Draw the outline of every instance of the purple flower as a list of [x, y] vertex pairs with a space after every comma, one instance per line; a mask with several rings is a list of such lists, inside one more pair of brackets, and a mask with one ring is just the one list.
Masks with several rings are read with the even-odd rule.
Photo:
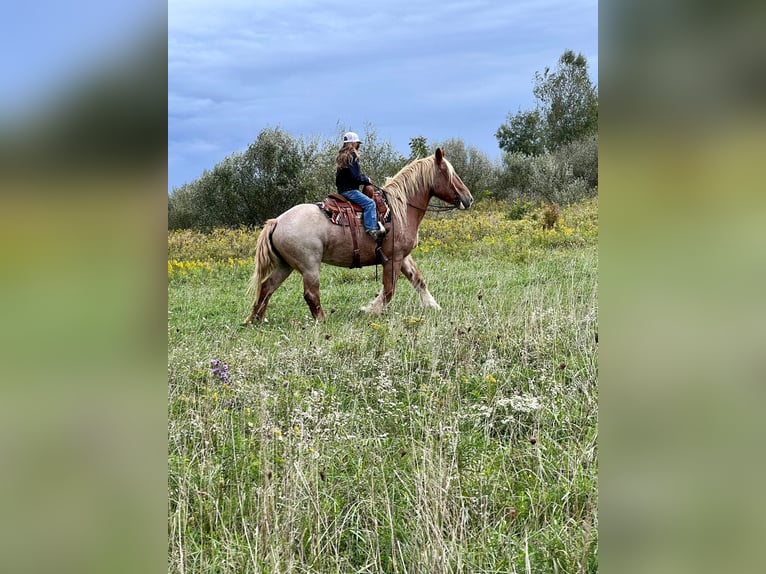
[[217, 359], [215, 359], [210, 361], [212, 375], [220, 379], [225, 385], [230, 386], [229, 376], [228, 371], [229, 369], [228, 364], [224, 363]]

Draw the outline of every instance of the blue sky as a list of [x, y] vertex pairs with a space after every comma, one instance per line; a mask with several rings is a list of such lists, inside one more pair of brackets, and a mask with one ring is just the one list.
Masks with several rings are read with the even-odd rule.
[[131, 50], [145, 37], [145, 32], [163, 19], [162, 8], [155, 0], [31, 0], [23, 2], [5, 2], [3, 9], [3, 25], [0, 40], [0, 69], [2, 73], [2, 88], [0, 92], [0, 114], [12, 117], [55, 102], [58, 95], [78, 82], [79, 76]]
[[534, 107], [532, 89], [535, 72], [554, 67], [561, 53], [568, 48], [585, 55], [595, 84], [598, 70], [597, 0], [532, 0], [501, 2], [497, 0], [438, 1], [388, 0], [376, 3], [323, 0], [203, 0], [169, 0], [168, 5], [168, 143], [169, 189], [193, 180], [231, 153], [246, 149], [264, 127], [279, 127], [298, 137], [334, 137], [339, 125], [363, 133], [368, 125], [405, 155], [411, 137], [422, 135], [432, 142], [454, 137], [485, 152], [492, 159], [500, 157], [494, 133], [510, 113]]

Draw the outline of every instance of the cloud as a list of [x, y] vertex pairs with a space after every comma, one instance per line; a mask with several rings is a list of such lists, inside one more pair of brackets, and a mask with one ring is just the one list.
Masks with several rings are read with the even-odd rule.
[[[593, 0], [574, 2], [551, 0], [504, 3], [488, 0], [417, 2], [396, 0], [371, 6], [354, 6], [335, 0], [276, 2], [228, 0], [218, 3], [172, 0], [168, 3], [169, 17], [168, 71], [170, 146], [195, 135], [226, 145], [238, 145], [230, 153], [246, 147], [264, 127], [279, 125], [296, 136], [315, 134], [333, 136], [338, 122], [357, 127], [368, 123], [405, 153], [409, 138], [420, 133], [433, 140], [444, 135], [461, 138], [492, 155], [498, 151], [494, 133], [509, 112], [532, 106], [533, 72], [554, 65], [565, 48], [583, 52], [594, 67], [597, 41], [597, 3]], [[175, 174], [176, 165], [171, 158], [169, 183], [192, 179], [195, 174]], [[209, 156], [204, 160], [208, 168], [224, 158]], [[181, 157], [178, 148], [173, 149], [172, 157]]]

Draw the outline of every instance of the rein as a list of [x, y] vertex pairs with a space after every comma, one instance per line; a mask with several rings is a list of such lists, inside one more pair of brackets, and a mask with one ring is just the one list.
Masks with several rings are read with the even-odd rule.
[[442, 205], [429, 205], [424, 211], [423, 209], [408, 203], [412, 207], [419, 210], [423, 211], [436, 212], [444, 212], [454, 210], [459, 208], [453, 205], [448, 204]]

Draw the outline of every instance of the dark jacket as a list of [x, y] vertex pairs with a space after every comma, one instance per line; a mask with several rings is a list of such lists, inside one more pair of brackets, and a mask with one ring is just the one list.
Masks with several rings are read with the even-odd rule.
[[348, 191], [353, 189], [358, 190], [360, 185], [371, 183], [371, 181], [369, 177], [361, 173], [358, 158], [354, 158], [347, 167], [336, 170], [336, 185], [338, 192]]

